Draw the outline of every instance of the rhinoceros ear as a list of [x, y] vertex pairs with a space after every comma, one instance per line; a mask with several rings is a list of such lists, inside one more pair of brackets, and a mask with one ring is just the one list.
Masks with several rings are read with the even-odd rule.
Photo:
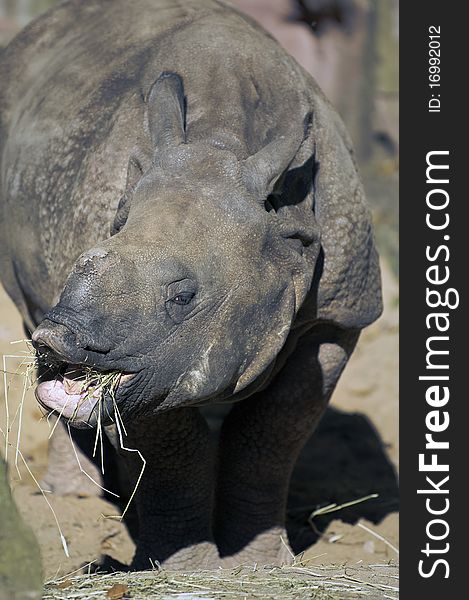
[[303, 140], [299, 139], [298, 133], [271, 143], [246, 161], [245, 182], [270, 212], [275, 212], [277, 231], [293, 247], [297, 245], [306, 261], [302, 286], [306, 293], [307, 269], [315, 270], [312, 287], [309, 291], [311, 313], [307, 318], [331, 321], [345, 328], [363, 328], [378, 317], [382, 308], [379, 264], [372, 231], [371, 216], [353, 157], [352, 145], [341, 119], [322, 96], [317, 94], [314, 100], [312, 115]]
[[130, 204], [132, 193], [136, 185], [143, 174], [144, 168], [142, 165], [142, 161], [136, 154], [132, 154], [128, 162], [126, 184], [124, 193], [120, 199], [115, 217], [110, 231], [111, 235], [114, 235], [120, 231], [125, 224], [127, 220], [130, 208]]
[[296, 131], [289, 130], [279, 135], [272, 141], [244, 161], [242, 172], [245, 185], [256, 197], [260, 202], [264, 202], [268, 196], [272, 193], [297, 155], [302, 144], [307, 137], [311, 122], [311, 113], [308, 113], [304, 119], [303, 128], [299, 127]]
[[154, 83], [150, 90], [148, 98], [148, 124], [153, 148], [155, 152], [162, 148], [180, 144], [185, 142], [185, 101], [183, 85], [181, 77], [177, 74], [172, 72], [163, 72]]

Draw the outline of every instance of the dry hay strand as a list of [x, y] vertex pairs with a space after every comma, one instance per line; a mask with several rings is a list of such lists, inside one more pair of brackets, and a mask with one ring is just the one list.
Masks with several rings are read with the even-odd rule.
[[120, 597], [135, 600], [167, 600], [171, 598], [198, 600], [242, 599], [283, 600], [329, 600], [365, 598], [371, 600], [398, 599], [398, 568], [395, 563], [368, 566], [336, 567], [315, 566], [311, 567], [292, 566], [272, 567], [243, 566], [232, 569], [221, 569], [208, 571], [188, 572], [159, 570], [129, 573], [93, 574], [64, 577], [58, 580], [46, 582], [43, 600], [54, 600]]
[[[4, 459], [8, 464], [10, 448], [14, 453], [14, 464], [20, 480], [22, 478], [19, 468], [19, 459], [23, 463], [26, 470], [43, 497], [54, 518], [59, 536], [65, 555], [69, 558], [69, 552], [66, 540], [54, 509], [47, 496], [49, 492], [42, 487], [29, 466], [20, 448], [23, 419], [23, 409], [27, 391], [39, 382], [40, 378], [47, 375], [55, 367], [46, 363], [43, 356], [37, 352], [28, 338], [11, 342], [11, 344], [24, 344], [24, 349], [15, 354], [6, 354], [2, 356], [3, 367], [2, 371], [5, 402], [5, 422], [0, 425], [0, 433], [4, 439]], [[76, 378], [73, 371], [68, 371], [67, 378], [73, 381], [81, 381], [84, 393], [71, 418], [63, 419], [66, 403], [60, 413], [49, 413], [46, 417], [48, 423], [51, 415], [55, 414], [57, 418], [51, 429], [49, 440], [61, 420], [67, 428], [72, 449], [81, 472], [100, 489], [118, 498], [119, 495], [105, 488], [88, 473], [82, 466], [71, 434], [70, 425], [75, 417], [80, 405], [91, 398], [95, 398], [98, 391], [96, 403], [98, 414], [93, 456], [95, 456], [99, 447], [100, 453], [101, 471], [104, 476], [104, 463], [102, 417], [102, 398], [108, 393], [112, 400], [116, 427], [118, 431], [121, 449], [130, 452], [136, 452], [142, 461], [142, 468], [130, 498], [122, 515], [104, 516], [108, 518], [122, 520], [135, 495], [145, 469], [146, 461], [138, 450], [126, 447], [123, 440], [126, 430], [115, 399], [115, 394], [123, 373], [119, 371], [98, 371], [89, 366], [83, 365], [76, 372]], [[23, 378], [21, 399], [15, 414], [12, 419], [9, 403], [9, 392], [12, 379], [17, 377]], [[21, 361], [16, 370], [10, 371], [7, 362], [12, 359]], [[12, 441], [11, 434], [16, 421], [17, 429], [15, 439]], [[35, 372], [41, 367], [45, 370], [41, 377], [36, 377]]]

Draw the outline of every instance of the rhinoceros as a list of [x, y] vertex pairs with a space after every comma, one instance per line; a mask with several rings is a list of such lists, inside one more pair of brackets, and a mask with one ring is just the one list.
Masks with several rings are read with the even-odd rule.
[[[312, 78], [255, 22], [219, 0], [67, 0], [24, 29], [0, 55], [1, 271], [3, 284], [17, 306], [45, 366], [36, 393], [41, 404], [75, 427], [118, 426], [122, 455], [134, 482], [141, 468], [138, 451], [147, 463], [135, 496], [139, 522], [138, 542], [132, 569], [148, 568], [156, 562], [174, 568], [194, 568], [243, 563], [277, 564], [286, 560], [285, 508], [290, 476], [297, 457], [319, 420], [363, 328], [375, 320], [381, 312], [380, 274], [369, 212], [345, 127]], [[201, 406], [231, 402], [215, 450]], [[112, 388], [96, 383], [117, 372], [118, 379]]]

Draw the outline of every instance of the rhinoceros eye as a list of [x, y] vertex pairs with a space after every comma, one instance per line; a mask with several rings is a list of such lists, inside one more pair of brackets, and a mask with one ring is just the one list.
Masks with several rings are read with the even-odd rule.
[[179, 305], [186, 305], [190, 303], [193, 298], [195, 294], [196, 293], [190, 292], [181, 292], [169, 300], [172, 302]]
[[196, 281], [192, 279], [186, 278], [174, 282], [168, 285], [166, 293], [166, 300], [165, 304], [168, 314], [175, 323], [179, 323], [186, 319], [189, 316], [193, 309], [193, 300], [198, 288]]

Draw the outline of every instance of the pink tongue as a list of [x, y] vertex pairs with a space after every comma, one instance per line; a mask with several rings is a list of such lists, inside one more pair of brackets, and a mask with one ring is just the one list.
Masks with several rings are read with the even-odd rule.
[[[39, 384], [36, 391], [39, 399], [44, 405], [60, 414], [66, 419], [73, 419], [73, 421], [88, 421], [95, 406], [101, 395], [101, 390], [97, 389], [92, 392], [87, 394], [85, 391], [81, 393], [71, 393], [67, 392], [64, 384], [61, 380], [44, 381]], [[71, 385], [78, 384], [83, 388], [83, 383], [73, 381]]]
[[66, 393], [71, 395], [76, 394], [80, 394], [86, 392], [86, 388], [90, 385], [90, 381], [85, 379], [83, 375], [83, 371], [76, 367], [70, 366], [65, 372], [63, 378], [64, 388]]

